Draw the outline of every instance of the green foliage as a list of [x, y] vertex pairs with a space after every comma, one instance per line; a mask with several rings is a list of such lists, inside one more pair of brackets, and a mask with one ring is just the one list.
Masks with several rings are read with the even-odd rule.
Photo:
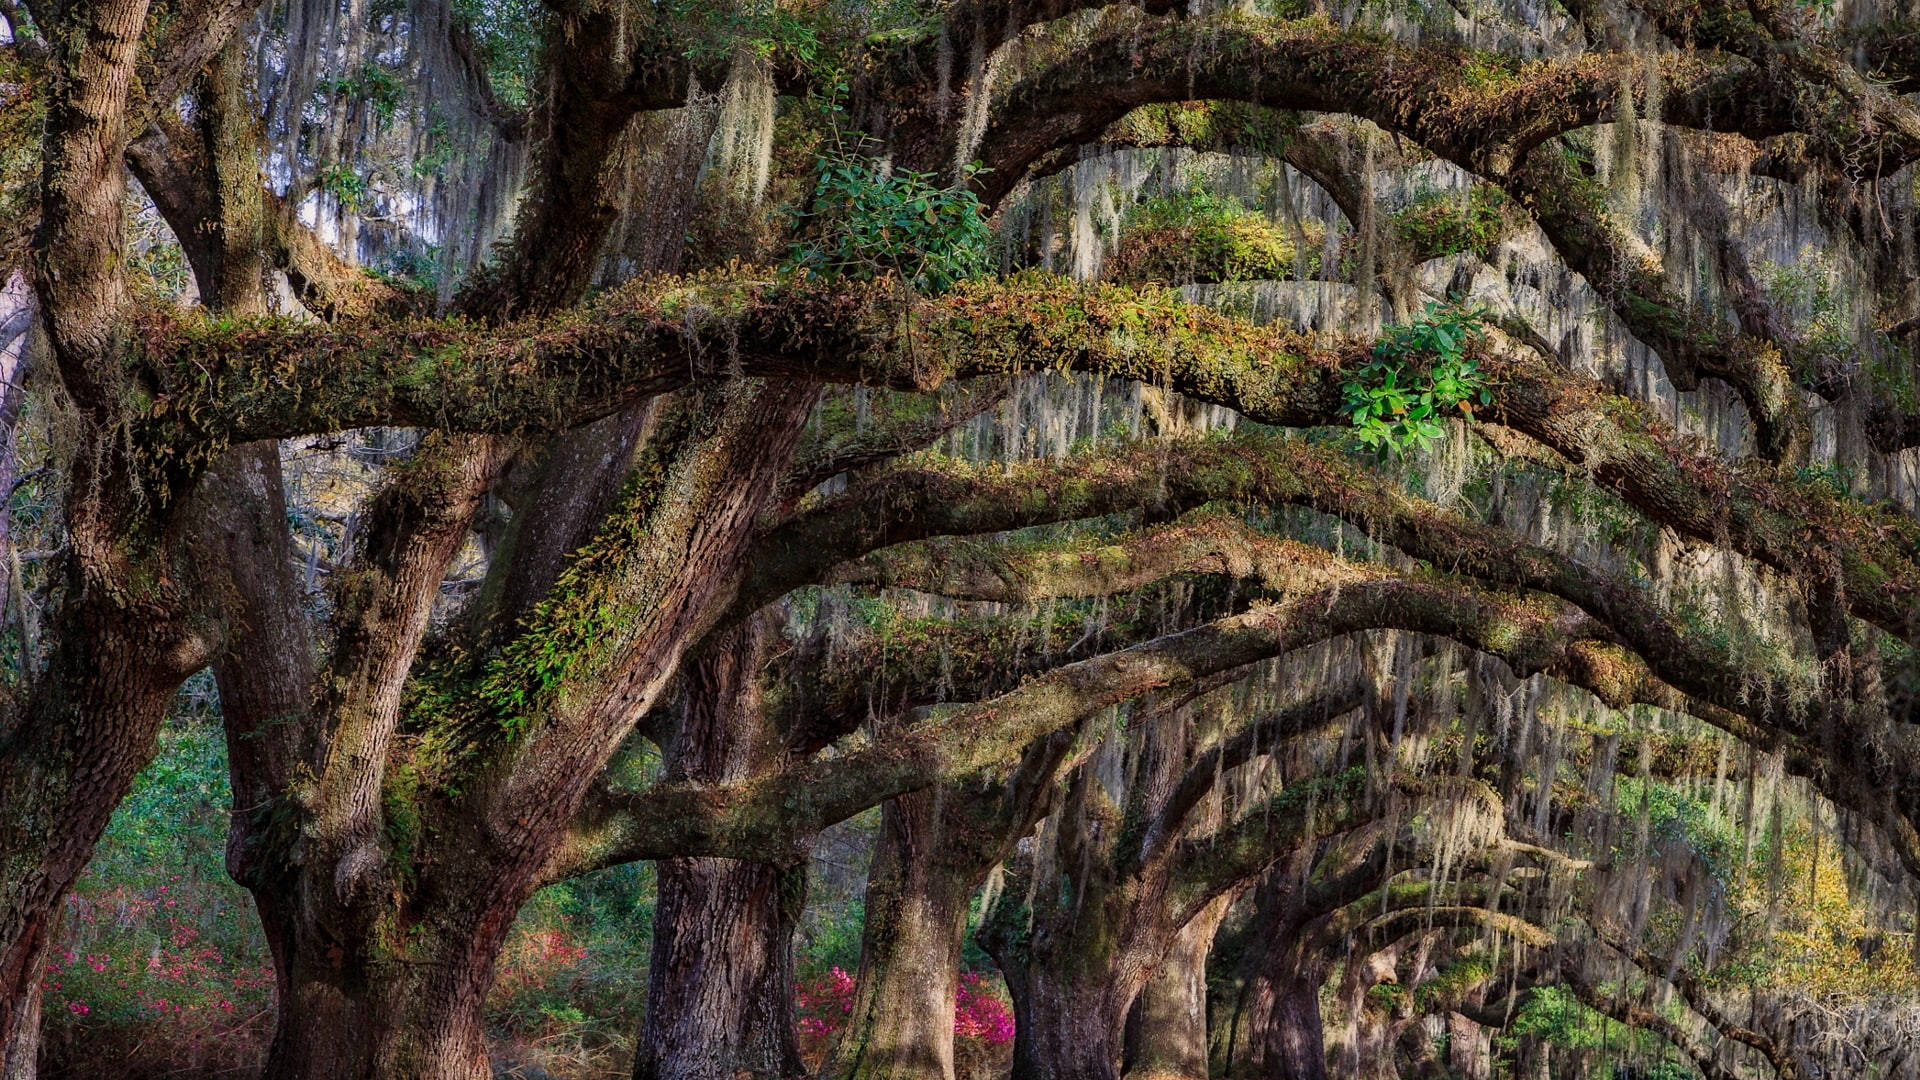
[[1413, 200], [1393, 213], [1389, 220], [1390, 229], [1423, 256], [1430, 258], [1466, 252], [1487, 253], [1509, 231], [1511, 220], [1509, 199], [1500, 189], [1485, 184], [1472, 187], [1463, 201], [1459, 193], [1430, 190], [1419, 192]]
[[1471, 417], [1475, 402], [1488, 405], [1493, 398], [1476, 361], [1466, 355], [1466, 345], [1482, 336], [1483, 307], [1429, 304], [1424, 314], [1415, 321], [1389, 328], [1375, 347], [1372, 359], [1344, 387], [1344, 409], [1361, 441], [1384, 456], [1396, 455], [1410, 448], [1421, 448], [1445, 434], [1440, 422], [1451, 410]]
[[1644, 810], [1648, 821], [1650, 842], [1662, 850], [1685, 848], [1700, 860], [1723, 887], [1732, 880], [1740, 857], [1741, 842], [1733, 826], [1704, 799], [1668, 781], [1623, 775], [1616, 777], [1616, 803], [1623, 812], [1637, 815]]
[[863, 280], [892, 274], [920, 292], [937, 293], [986, 270], [990, 234], [984, 208], [967, 184], [979, 169], [970, 165], [959, 184], [942, 187], [930, 173], [887, 169], [878, 160], [833, 150], [819, 159], [813, 197], [796, 224], [803, 239], [792, 247], [786, 266], [826, 277]]
[[356, 212], [368, 205], [372, 189], [366, 178], [351, 165], [343, 163], [330, 166], [321, 172], [317, 179], [319, 187], [333, 196], [348, 212]]
[[[1115, 280], [1154, 281], [1182, 284], [1198, 281], [1222, 282], [1284, 279], [1296, 276], [1297, 245], [1287, 231], [1237, 199], [1219, 196], [1205, 189], [1192, 189], [1140, 202], [1130, 209], [1121, 243], [1108, 269]], [[1318, 265], [1318, 252], [1309, 252], [1304, 269], [1311, 274]]]
[[1831, 259], [1808, 249], [1790, 263], [1761, 262], [1756, 269], [1771, 302], [1789, 315], [1800, 339], [1794, 355], [1803, 369], [1795, 373], [1802, 378], [1814, 377], [1822, 364], [1852, 365], [1863, 351], [1868, 355], [1867, 374], [1876, 391], [1893, 399], [1900, 408], [1911, 408], [1914, 400], [1910, 359], [1897, 348], [1861, 350], [1855, 338], [1856, 313], [1841, 282], [1845, 279]]
[[475, 54], [488, 76], [494, 93], [506, 104], [522, 107], [530, 102], [536, 77], [546, 8], [539, 0], [453, 0], [453, 13], [463, 22], [474, 45]]
[[1209, 190], [1194, 188], [1140, 201], [1130, 208], [1127, 215], [1127, 224], [1146, 229], [1177, 227], [1205, 223], [1223, 223], [1252, 214], [1251, 210], [1238, 199], [1220, 195]]
[[1592, 1010], [1579, 1001], [1572, 990], [1558, 986], [1538, 987], [1515, 1016], [1513, 1023], [1507, 1028], [1503, 1042], [1511, 1046], [1523, 1036], [1531, 1036], [1558, 1048], [1569, 1050], [1595, 1050], [1623, 1040], [1631, 1030]]
[[1414, 995], [1415, 1005], [1423, 1011], [1452, 1007], [1477, 985], [1492, 977], [1494, 970], [1493, 962], [1487, 955], [1473, 955], [1461, 959], [1441, 969], [1431, 978], [1420, 984]]
[[1404, 986], [1398, 983], [1382, 982], [1370, 987], [1365, 995], [1369, 1006], [1384, 1013], [1399, 1015], [1411, 1004], [1411, 996]]
[[337, 77], [327, 87], [338, 94], [364, 101], [372, 112], [382, 122], [390, 121], [397, 113], [405, 95], [405, 88], [398, 76], [384, 65], [368, 59], [354, 75]]
[[123, 800], [65, 906], [60, 937], [44, 980], [44, 1067], [46, 1075], [137, 1076], [175, 1074], [189, 1061], [212, 1073], [257, 1071], [272, 1027], [273, 971], [248, 895], [227, 878], [223, 865], [230, 796], [226, 752], [209, 675], [201, 674], [181, 692], [159, 738], [158, 753]]
[[851, 971], [858, 969], [865, 918], [865, 903], [863, 898], [856, 898], [828, 912], [824, 912], [804, 926], [797, 964], [801, 979], [816, 977], [835, 968]]

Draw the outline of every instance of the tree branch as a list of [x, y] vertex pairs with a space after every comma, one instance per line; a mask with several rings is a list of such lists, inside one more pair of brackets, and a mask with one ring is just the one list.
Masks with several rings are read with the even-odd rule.
[[[1343, 422], [1340, 384], [1371, 354], [1359, 341], [1320, 349], [1310, 337], [1274, 326], [1257, 327], [1150, 290], [1067, 286], [1027, 277], [1010, 283], [972, 285], [901, 311], [887, 288], [739, 285], [688, 289], [644, 282], [591, 313], [489, 333], [456, 323], [416, 323], [352, 331], [270, 325], [212, 326], [157, 322], [148, 328], [148, 354], [164, 363], [154, 415], [138, 432], [147, 445], [183, 448], [380, 424], [410, 424], [459, 431], [550, 431], [597, 418], [641, 397], [726, 371], [930, 389], [954, 378], [1063, 367], [1158, 384], [1268, 424], [1300, 427]], [[1475, 418], [1509, 426], [1552, 448], [1648, 517], [1696, 538], [1725, 545], [1792, 575], [1839, 563], [1851, 612], [1903, 638], [1920, 598], [1920, 523], [1720, 460], [1689, 443], [1642, 406], [1495, 339], [1481, 348], [1480, 361], [1496, 400]]]

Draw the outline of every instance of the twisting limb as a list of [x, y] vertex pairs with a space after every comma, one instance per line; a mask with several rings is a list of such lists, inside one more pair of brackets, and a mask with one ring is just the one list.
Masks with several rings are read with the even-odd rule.
[[1257, 753], [1270, 751], [1286, 742], [1324, 726], [1359, 707], [1364, 699], [1363, 687], [1352, 683], [1323, 688], [1298, 703], [1265, 715], [1203, 752], [1180, 778], [1151, 823], [1141, 844], [1141, 863], [1154, 863], [1171, 856], [1192, 812], [1212, 790], [1222, 772], [1246, 763]]
[[[1342, 422], [1340, 381], [1369, 354], [1358, 341], [1327, 350], [1291, 330], [1251, 325], [1153, 291], [1021, 281], [965, 287], [900, 312], [887, 289], [746, 285], [686, 289], [646, 282], [583, 318], [569, 317], [542, 331], [519, 326], [492, 333], [447, 323], [403, 324], [369, 333], [278, 327], [156, 327], [148, 339], [154, 356], [168, 357], [147, 438], [153, 445], [192, 446], [382, 424], [416, 424], [479, 433], [553, 430], [602, 416], [642, 397], [681, 386], [702, 371], [786, 375], [930, 389], [952, 379], [1058, 366], [1157, 383], [1270, 424], [1299, 427]], [[1521, 350], [1493, 341], [1481, 356], [1496, 401], [1475, 417], [1516, 429], [1553, 449], [1650, 518], [1794, 574], [1837, 558], [1853, 614], [1904, 637], [1920, 594], [1920, 566], [1912, 556], [1920, 529], [1910, 520], [1721, 460], [1691, 445], [1647, 409]]]
[[[1360, 629], [1394, 628], [1448, 637], [1501, 658], [1518, 673], [1540, 672], [1595, 691], [1616, 708], [1642, 700], [1670, 707], [1686, 705], [1649, 674], [1637, 680], [1619, 677], [1638, 661], [1608, 649], [1604, 627], [1562, 605], [1478, 590], [1461, 582], [1384, 577], [1306, 594], [1122, 650], [1054, 669], [995, 699], [945, 710], [928, 719], [895, 728], [881, 742], [735, 790], [683, 791], [663, 786], [617, 798], [575, 823], [573, 836], [547, 873], [551, 879], [666, 852], [705, 851], [712, 854], [779, 861], [789, 837], [818, 830], [879, 800], [953, 776], [990, 768], [1034, 739], [1141, 694], [1170, 689]], [[1334, 565], [1332, 555], [1303, 555], [1303, 569]]]
[[[1299, 587], [1300, 542], [1265, 534], [1226, 514], [1198, 511], [1164, 525], [1150, 527], [1108, 542], [1095, 540], [1061, 546], [1021, 547], [988, 541], [946, 538], [890, 547], [831, 569], [823, 583], [912, 589], [956, 599], [1019, 604], [1051, 599], [1103, 596], [1134, 589], [1177, 574], [1208, 574], [1233, 578], [1274, 595]], [[1166, 506], [1192, 505], [1195, 495], [1163, 488]], [[1242, 493], [1251, 501], [1263, 501], [1270, 493], [1253, 490]]]
[[1714, 193], [1702, 192], [1699, 201], [1708, 226], [1719, 225], [1715, 234], [1741, 323], [1737, 330], [1674, 294], [1664, 272], [1609, 215], [1602, 187], [1553, 146], [1542, 146], [1499, 182], [1521, 202], [1570, 268], [1582, 275], [1635, 336], [1660, 355], [1675, 386], [1693, 390], [1702, 374], [1723, 379], [1739, 393], [1755, 425], [1756, 442], [1766, 459], [1792, 464], [1805, 455], [1810, 434], [1794, 371], [1815, 369], [1816, 363], [1770, 308], [1726, 231], [1725, 210]]
[[1011, 379], [993, 379], [980, 386], [969, 386], [953, 401], [940, 401], [932, 415], [915, 415], [879, 425], [846, 442], [830, 441], [799, 454], [792, 472], [782, 484], [783, 501], [790, 504], [821, 484], [841, 474], [867, 471], [902, 456], [923, 449], [978, 416], [997, 407], [1014, 387]]
[[1620, 1023], [1660, 1035], [1694, 1062], [1710, 1080], [1745, 1080], [1743, 1073], [1721, 1062], [1717, 1043], [1703, 1041], [1698, 1033], [1685, 1024], [1670, 1019], [1657, 1010], [1630, 999], [1618, 991], [1611, 992], [1584, 971], [1579, 962], [1561, 966], [1560, 974], [1563, 982], [1584, 1005]]
[[1650, 953], [1644, 945], [1616, 932], [1597, 919], [1588, 919], [1587, 925], [1595, 941], [1618, 954], [1622, 961], [1639, 969], [1650, 982], [1657, 980], [1670, 986], [1687, 1004], [1690, 1009], [1715, 1028], [1721, 1037], [1753, 1048], [1765, 1057], [1780, 1080], [1798, 1080], [1799, 1069], [1792, 1052], [1765, 1034], [1737, 1022], [1714, 1002], [1711, 992], [1702, 987], [1685, 966], [1665, 963]]

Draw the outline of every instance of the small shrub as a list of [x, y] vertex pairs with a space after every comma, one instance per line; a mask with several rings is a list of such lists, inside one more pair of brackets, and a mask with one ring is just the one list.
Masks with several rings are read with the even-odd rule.
[[887, 168], [880, 162], [855, 153], [832, 151], [819, 158], [814, 194], [799, 223], [803, 239], [791, 249], [786, 266], [831, 278], [865, 279], [893, 275], [920, 292], [936, 293], [985, 271], [991, 233], [983, 207], [967, 183], [978, 171], [970, 167], [955, 186], [943, 186], [929, 173]]
[[[1197, 190], [1144, 201], [1131, 209], [1118, 246], [1107, 268], [1109, 278], [1122, 281], [1153, 281], [1176, 285], [1217, 282], [1293, 279], [1298, 269], [1296, 243], [1287, 230], [1236, 200]], [[1305, 269], [1310, 275], [1318, 266], [1318, 252], [1308, 252]]]
[[1344, 387], [1344, 408], [1361, 442], [1386, 457], [1422, 447], [1444, 435], [1440, 421], [1452, 412], [1471, 417], [1476, 403], [1489, 404], [1493, 398], [1476, 361], [1466, 356], [1466, 344], [1484, 335], [1479, 324], [1485, 313], [1483, 309], [1429, 304], [1421, 319], [1389, 328], [1375, 347], [1371, 360]]

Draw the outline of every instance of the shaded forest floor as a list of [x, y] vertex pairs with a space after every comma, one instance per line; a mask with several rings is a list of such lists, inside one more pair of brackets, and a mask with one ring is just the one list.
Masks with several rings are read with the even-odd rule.
[[[274, 1027], [274, 979], [269, 952], [246, 893], [222, 869], [228, 799], [224, 742], [208, 694], [187, 694], [181, 712], [162, 734], [162, 750], [122, 807], [66, 910], [62, 944], [44, 986], [46, 1080], [182, 1080], [250, 1076], [261, 1066]], [[655, 889], [652, 865], [638, 862], [547, 889], [524, 909], [499, 971], [490, 1011], [499, 1075], [591, 1080], [630, 1076], [633, 1042], [644, 1009]], [[858, 960], [867, 856], [877, 811], [827, 834], [817, 849], [797, 959], [800, 1032], [805, 1051], [817, 1063], [849, 1010]], [[1012, 1021], [998, 977], [981, 972], [963, 986], [959, 1046], [964, 1075], [983, 1079], [1006, 1072], [1011, 1052]], [[985, 957], [975, 954], [975, 971], [986, 971]]]

